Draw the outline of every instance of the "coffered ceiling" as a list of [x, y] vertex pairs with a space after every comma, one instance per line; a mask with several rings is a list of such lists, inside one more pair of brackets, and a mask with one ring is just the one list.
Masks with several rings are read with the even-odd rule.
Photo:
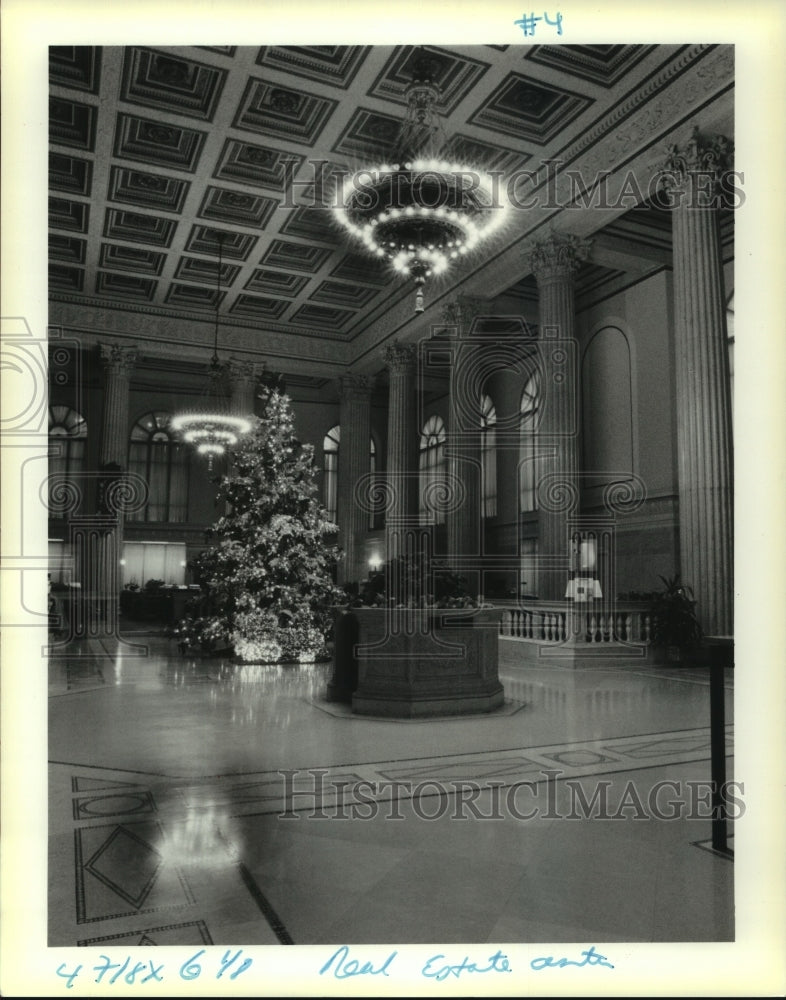
[[[699, 115], [701, 125], [731, 124], [733, 60], [730, 46], [610, 45], [547, 46], [354, 46], [52, 47], [49, 51], [49, 317], [88, 338], [147, 340], [151, 350], [176, 348], [197, 359], [210, 354], [216, 305], [221, 318], [222, 340], [236, 354], [299, 364], [303, 370], [365, 362], [382, 341], [412, 327], [412, 288], [348, 241], [331, 214], [335, 179], [367, 163], [380, 162], [390, 150], [405, 110], [405, 92], [416, 58], [428, 57], [440, 87], [449, 156], [510, 176], [526, 170], [540, 177], [549, 161], [580, 169], [652, 168], [653, 150]], [[521, 261], [521, 242], [545, 224], [595, 233], [597, 252], [580, 277], [579, 292], [585, 295], [669, 264], [669, 217], [628, 200], [603, 213], [575, 211], [517, 212], [497, 240], [429, 290], [432, 312], [459, 280], [482, 295], [511, 294], [532, 305], [532, 286]]]

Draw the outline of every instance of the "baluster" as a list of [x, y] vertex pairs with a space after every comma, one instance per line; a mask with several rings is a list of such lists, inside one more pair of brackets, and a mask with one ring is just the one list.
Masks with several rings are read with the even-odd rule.
[[597, 623], [595, 614], [594, 613], [590, 615], [589, 632], [589, 642], [594, 643], [596, 640], [596, 635]]

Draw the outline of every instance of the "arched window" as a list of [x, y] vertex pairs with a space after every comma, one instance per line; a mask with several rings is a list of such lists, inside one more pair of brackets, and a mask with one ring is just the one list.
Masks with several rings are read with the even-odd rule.
[[[446, 437], [444, 422], [438, 415], [431, 415], [423, 427], [420, 438], [419, 465], [419, 511], [421, 523], [429, 523], [430, 513], [427, 509], [425, 499], [433, 484], [444, 481], [446, 469], [445, 452], [444, 448]], [[445, 519], [444, 512], [436, 511], [436, 523], [442, 523]]]
[[496, 452], [496, 410], [490, 397], [484, 393], [481, 400], [481, 450], [482, 472], [482, 513], [484, 518], [494, 517], [497, 513], [497, 475]]
[[87, 423], [80, 413], [64, 405], [49, 406], [49, 474], [70, 477], [77, 475], [83, 471], [87, 438]]
[[520, 405], [520, 443], [519, 466], [519, 511], [524, 512], [537, 510], [537, 493], [539, 462], [536, 456], [537, 437], [536, 433], [539, 417], [540, 395], [540, 375], [536, 372], [529, 377], [522, 393]]
[[340, 426], [336, 425], [328, 431], [323, 441], [323, 474], [324, 505], [330, 521], [337, 523], [338, 454], [340, 441]]
[[178, 440], [170, 427], [172, 414], [164, 411], [152, 411], [141, 417], [132, 428], [130, 438], [128, 470], [146, 480], [148, 487], [148, 501], [143, 509], [126, 514], [128, 520], [155, 522], [184, 522], [187, 516], [188, 470], [188, 452], [186, 446]]

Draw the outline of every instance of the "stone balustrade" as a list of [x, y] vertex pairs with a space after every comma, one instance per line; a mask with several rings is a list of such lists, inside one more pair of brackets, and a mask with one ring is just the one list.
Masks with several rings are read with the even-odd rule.
[[562, 602], [535, 602], [524, 604], [511, 601], [496, 601], [494, 605], [501, 609], [500, 636], [549, 643], [561, 643], [570, 638], [591, 645], [613, 644], [621, 642], [650, 644], [651, 615], [647, 606], [634, 602], [618, 602], [612, 610]]

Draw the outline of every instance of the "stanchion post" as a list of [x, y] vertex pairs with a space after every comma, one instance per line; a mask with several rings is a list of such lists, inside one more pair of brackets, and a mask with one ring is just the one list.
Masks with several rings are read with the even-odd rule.
[[712, 812], [712, 845], [715, 850], [728, 853], [727, 838], [727, 820], [724, 793], [726, 782], [726, 751], [724, 666], [721, 657], [711, 657], [709, 666], [710, 674], [710, 714], [711, 748]]

